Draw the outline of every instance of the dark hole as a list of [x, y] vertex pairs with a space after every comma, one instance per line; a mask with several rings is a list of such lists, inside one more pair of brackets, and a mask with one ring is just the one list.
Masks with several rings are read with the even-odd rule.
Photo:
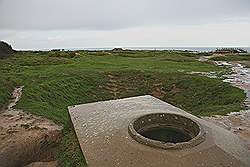
[[192, 139], [192, 137], [186, 132], [175, 128], [167, 127], [163, 127], [159, 128], [154, 128], [148, 129], [140, 133], [143, 136], [150, 139], [155, 140], [156, 140], [168, 143], [173, 143], [186, 142]]

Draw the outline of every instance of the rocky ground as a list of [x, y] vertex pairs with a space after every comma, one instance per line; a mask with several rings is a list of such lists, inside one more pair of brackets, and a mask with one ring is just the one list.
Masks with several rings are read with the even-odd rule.
[[57, 163], [55, 160], [55, 148], [60, 138], [60, 132], [62, 127], [57, 125], [53, 122], [47, 119], [41, 117], [26, 113], [20, 110], [14, 108], [16, 104], [21, 97], [22, 93], [22, 87], [17, 87], [13, 92], [13, 98], [8, 105], [7, 109], [1, 111], [0, 114], [0, 167], [19, 166], [38, 167], [42, 166], [53, 167], [57, 165]]

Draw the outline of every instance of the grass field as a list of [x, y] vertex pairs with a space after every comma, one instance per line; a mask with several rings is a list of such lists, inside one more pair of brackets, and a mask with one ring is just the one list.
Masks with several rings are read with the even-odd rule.
[[149, 94], [153, 95], [163, 100], [198, 116], [220, 114], [224, 114], [235, 111], [239, 111], [244, 100], [245, 96], [242, 90], [232, 87], [228, 83], [224, 83], [219, 79], [213, 79], [202, 76], [188, 74], [188, 72], [208, 72], [213, 71], [218, 72], [227, 70], [209, 63], [198, 62], [197, 59], [200, 55], [162, 51], [124, 51], [120, 52], [104, 51], [95, 52], [81, 51], [75, 52], [20, 52], [6, 59], [0, 59], [0, 108], [6, 105], [15, 86], [24, 85], [23, 96], [16, 106], [25, 111], [46, 117], [64, 126], [63, 135], [62, 140], [58, 149], [58, 159], [61, 166], [85, 166], [85, 162], [80, 150], [73, 130], [70, 121], [67, 110], [67, 106], [84, 103]]
[[211, 60], [218, 61], [250, 61], [250, 54], [243, 54], [239, 55], [234, 55], [220, 56], [211, 58]]
[[234, 55], [220, 56], [211, 58], [210, 60], [219, 61], [235, 61], [239, 62], [248, 68], [250, 68], [250, 54], [248, 53], [249, 54]]

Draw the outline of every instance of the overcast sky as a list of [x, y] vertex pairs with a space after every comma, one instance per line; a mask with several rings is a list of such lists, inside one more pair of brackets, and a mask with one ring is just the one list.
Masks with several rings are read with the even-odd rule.
[[57, 48], [83, 48], [106, 47], [157, 47], [212, 46], [250, 46], [250, 0], [0, 0], [0, 39], [9, 42], [15, 49], [34, 49]]

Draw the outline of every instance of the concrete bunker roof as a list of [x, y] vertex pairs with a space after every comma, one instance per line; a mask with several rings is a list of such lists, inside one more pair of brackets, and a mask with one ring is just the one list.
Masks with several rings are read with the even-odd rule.
[[[69, 113], [75, 130], [82, 150], [89, 166], [99, 167], [114, 167], [118, 166], [123, 167], [146, 167], [144, 166], [157, 167], [165, 166], [172, 167], [199, 167], [197, 166], [209, 167], [213, 166], [222, 167], [226, 166], [231, 167], [245, 167], [250, 166], [250, 152], [238, 137], [230, 132], [204, 120], [194, 116], [182, 110], [149, 95], [136, 97], [78, 105], [69, 107]], [[199, 123], [203, 127], [206, 136], [203, 142], [192, 147], [181, 149], [164, 149], [151, 147], [140, 143], [130, 136], [128, 129], [128, 125], [135, 119], [148, 114], [154, 114], [156, 113], [177, 114], [191, 119]]]

